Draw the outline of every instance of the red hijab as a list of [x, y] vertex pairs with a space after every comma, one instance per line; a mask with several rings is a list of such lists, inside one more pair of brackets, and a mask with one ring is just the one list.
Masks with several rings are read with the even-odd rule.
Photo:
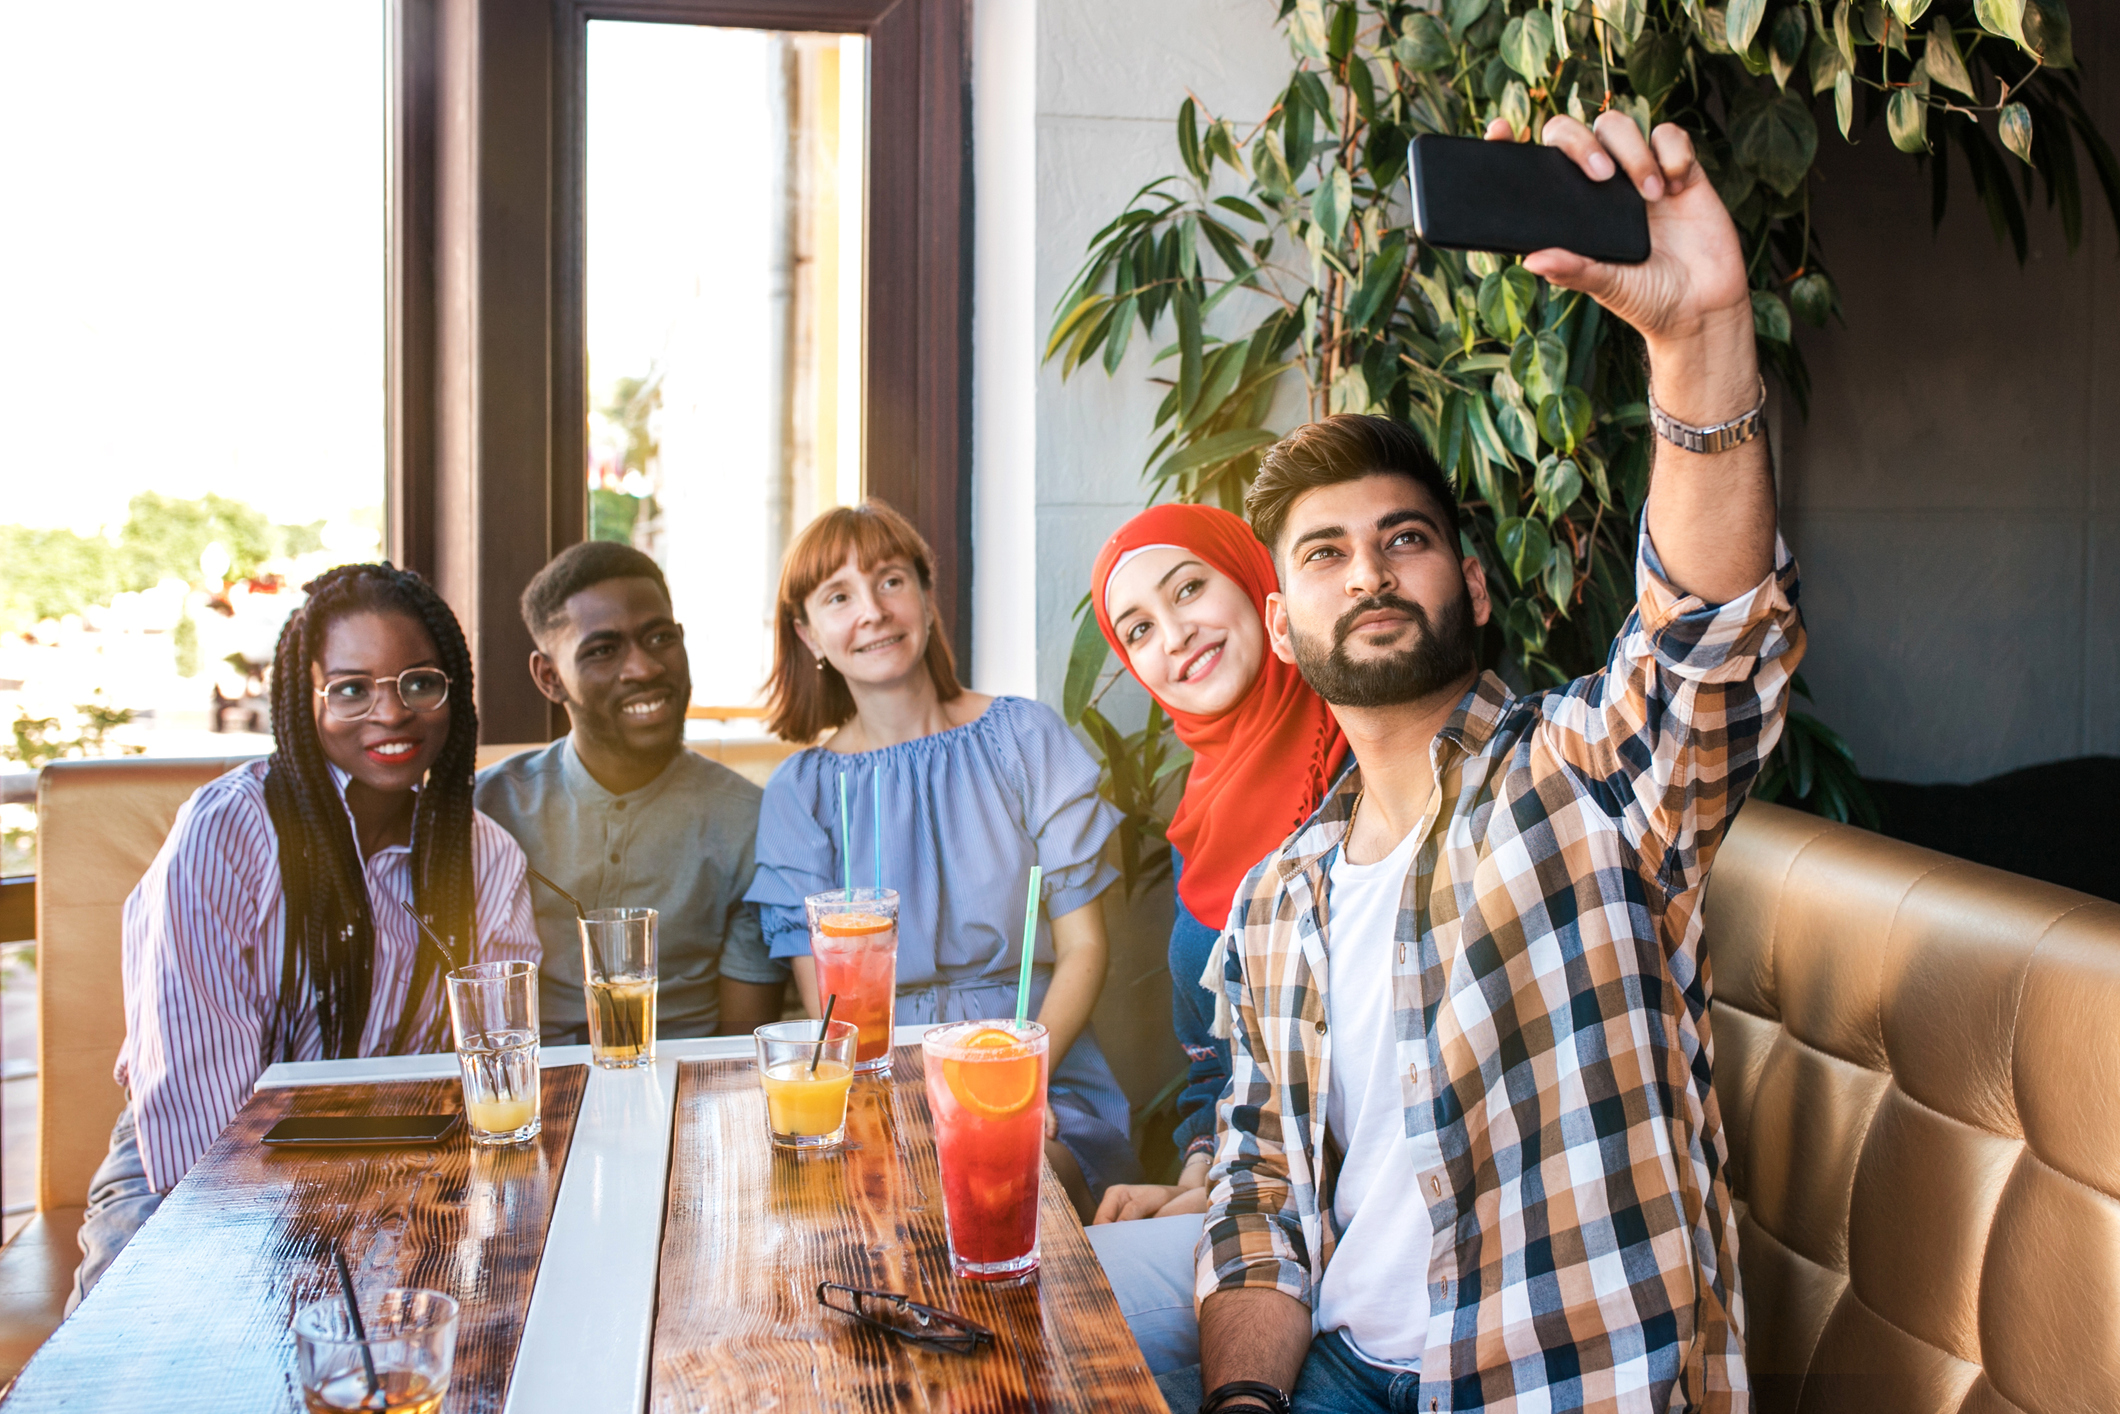
[[[1267, 649], [1256, 683], [1234, 707], [1214, 718], [1179, 712], [1165, 703], [1179, 737], [1195, 754], [1188, 782], [1167, 836], [1185, 861], [1179, 891], [1189, 913], [1211, 928], [1221, 928], [1243, 876], [1313, 812], [1346, 756], [1347, 744], [1328, 708], [1293, 667]], [[1106, 601], [1107, 580], [1127, 551], [1168, 544], [1182, 548], [1237, 583], [1264, 621], [1267, 595], [1278, 587], [1270, 555], [1238, 515], [1208, 506], [1170, 504], [1151, 508], [1130, 520], [1103, 545], [1093, 569], [1092, 602], [1100, 629], [1124, 666], [1129, 659], [1116, 634]]]

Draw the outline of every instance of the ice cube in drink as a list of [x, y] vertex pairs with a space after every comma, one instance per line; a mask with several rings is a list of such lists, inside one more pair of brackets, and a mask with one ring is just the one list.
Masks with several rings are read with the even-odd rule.
[[446, 1394], [446, 1385], [435, 1387], [424, 1373], [378, 1369], [378, 1395], [370, 1395], [364, 1370], [347, 1371], [319, 1387], [303, 1391], [308, 1414], [350, 1414], [354, 1411], [386, 1411], [390, 1414], [437, 1414]]
[[652, 1064], [656, 1016], [656, 979], [621, 979], [608, 982], [592, 980], [588, 986], [590, 1039], [594, 1064], [605, 1069], [631, 1068]]
[[817, 971], [819, 997], [838, 996], [834, 1016], [858, 1027], [856, 1070], [865, 1073], [888, 1071], [890, 1064], [894, 1005], [897, 932], [896, 918], [879, 913], [854, 912], [824, 915], [812, 933], [812, 953]]
[[1049, 1041], [1041, 1024], [978, 1020], [933, 1028], [922, 1038], [926, 1083], [944, 1197], [945, 1220], [953, 1271], [960, 1277], [983, 1280], [1010, 1278], [1035, 1269], [1039, 1260], [1038, 1204], [1042, 1171]]
[[466, 1114], [475, 1144], [502, 1145], [525, 1142], [540, 1133], [538, 1047], [536, 1031], [500, 1031], [471, 1036], [458, 1050]]

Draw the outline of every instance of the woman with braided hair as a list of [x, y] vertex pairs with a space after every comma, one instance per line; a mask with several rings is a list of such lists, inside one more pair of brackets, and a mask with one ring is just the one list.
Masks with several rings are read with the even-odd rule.
[[[129, 1099], [92, 1186], [79, 1240], [84, 1255], [70, 1305], [79, 1302], [128, 1239], [228, 1123], [265, 1067], [278, 1061], [417, 1053], [446, 1047], [444, 972], [469, 962], [540, 958], [522, 851], [471, 802], [477, 731], [469, 653], [453, 613], [421, 576], [383, 563], [336, 567], [304, 586], [309, 597], [282, 628], [271, 681], [275, 752], [206, 784], [180, 810], [163, 848], [123, 908], [123, 974], [127, 1032], [115, 1072]], [[410, 902], [444, 943], [448, 957], [424, 938], [402, 904]]]

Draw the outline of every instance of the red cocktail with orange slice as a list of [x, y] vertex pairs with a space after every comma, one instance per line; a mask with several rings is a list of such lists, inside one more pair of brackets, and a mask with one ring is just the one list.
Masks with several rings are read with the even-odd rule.
[[856, 1070], [865, 1073], [888, 1072], [891, 1062], [897, 940], [898, 894], [893, 890], [851, 889], [812, 895], [805, 900], [820, 999], [837, 994], [834, 1017], [857, 1026]]
[[970, 1021], [932, 1028], [923, 1038], [927, 1091], [936, 1140], [952, 1268], [959, 1277], [994, 1281], [1035, 1270], [1039, 1260], [1039, 1209], [1048, 1075], [1048, 1035], [1036, 1022]]

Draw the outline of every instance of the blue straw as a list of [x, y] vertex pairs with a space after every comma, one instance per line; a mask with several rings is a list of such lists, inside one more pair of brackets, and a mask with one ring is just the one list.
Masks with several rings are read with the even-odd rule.
[[1042, 867], [1034, 864], [1030, 870], [1015, 1022], [1016, 1029], [1021, 1030], [1027, 1019], [1037, 924], [1041, 897]]
[[848, 824], [848, 811], [846, 777], [843, 771], [839, 778], [840, 809], [842, 830], [842, 849], [844, 884], [849, 902], [852, 894], [850, 839]]
[[879, 898], [882, 891], [882, 819], [880, 781], [880, 767], [872, 767], [872, 790], [874, 794], [874, 850], [875, 890]]

